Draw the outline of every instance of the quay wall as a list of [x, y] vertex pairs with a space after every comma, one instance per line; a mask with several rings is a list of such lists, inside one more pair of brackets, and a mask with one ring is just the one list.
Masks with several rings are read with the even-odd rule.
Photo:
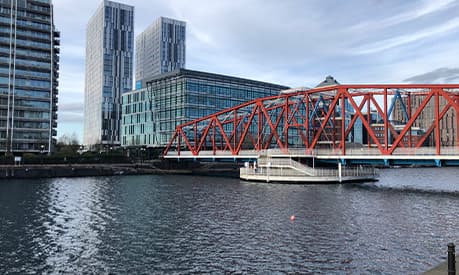
[[79, 177], [109, 176], [124, 175], [159, 174], [172, 174], [193, 175], [208, 176], [239, 177], [239, 169], [237, 165], [233, 164], [208, 164], [192, 163], [156, 162], [158, 163], [110, 164], [65, 164], [21, 165], [0, 165], [0, 179], [16, 179], [39, 178]]

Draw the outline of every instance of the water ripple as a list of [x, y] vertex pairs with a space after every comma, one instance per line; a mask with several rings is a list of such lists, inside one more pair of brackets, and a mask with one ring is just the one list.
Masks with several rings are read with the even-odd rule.
[[[147, 176], [16, 181], [0, 183], [0, 273], [165, 273], [180, 274], [199, 273], [273, 274], [298, 273], [340, 274], [346, 273], [383, 274], [418, 274], [444, 259], [446, 243], [459, 240], [457, 214], [459, 209], [457, 169], [409, 169], [383, 170], [381, 181], [375, 184], [343, 185], [284, 185], [240, 182], [232, 179], [174, 176]], [[292, 222], [289, 218], [292, 214], [297, 218]]]

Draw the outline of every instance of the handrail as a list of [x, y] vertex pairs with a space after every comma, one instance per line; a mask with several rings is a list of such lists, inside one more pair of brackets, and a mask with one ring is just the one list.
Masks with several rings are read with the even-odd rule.
[[[313, 168], [306, 165], [300, 163], [290, 158], [260, 158], [258, 161], [258, 165], [260, 168], [284, 168], [296, 170], [298, 175], [321, 176], [339, 176], [339, 169], [319, 168]], [[377, 175], [376, 169], [372, 167], [342, 167], [341, 176], [354, 176]], [[271, 169], [275, 174], [278, 169]], [[259, 170], [263, 172], [263, 169]]]

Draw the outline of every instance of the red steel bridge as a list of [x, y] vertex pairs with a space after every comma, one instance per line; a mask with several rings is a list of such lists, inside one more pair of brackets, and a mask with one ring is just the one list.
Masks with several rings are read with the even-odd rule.
[[256, 99], [189, 122], [178, 126], [164, 152], [164, 158], [234, 158], [257, 158], [260, 154], [287, 155], [301, 157], [315, 156], [319, 158], [342, 159], [403, 159], [407, 160], [422, 159], [459, 161], [459, 84], [432, 84], [428, 85], [416, 84], [386, 84], [374, 85], [339, 85], [310, 89], [284, 91], [280, 95]]

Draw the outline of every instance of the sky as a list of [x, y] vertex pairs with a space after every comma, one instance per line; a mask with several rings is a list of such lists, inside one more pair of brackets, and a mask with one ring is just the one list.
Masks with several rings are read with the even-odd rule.
[[[459, 0], [416, 0], [410, 1], [382, 0], [288, 0], [284, 1], [270, 0], [123, 0], [119, 1], [134, 6], [135, 37], [161, 16], [187, 21], [186, 52], [186, 68], [196, 70], [235, 76], [294, 87], [314, 87], [330, 74], [341, 83], [351, 84], [364, 83], [459, 83]], [[101, 2], [93, 0], [53, 0], [55, 25], [61, 32], [61, 41], [58, 122], [58, 137], [76, 133], [82, 143], [85, 69], [86, 24]]]

